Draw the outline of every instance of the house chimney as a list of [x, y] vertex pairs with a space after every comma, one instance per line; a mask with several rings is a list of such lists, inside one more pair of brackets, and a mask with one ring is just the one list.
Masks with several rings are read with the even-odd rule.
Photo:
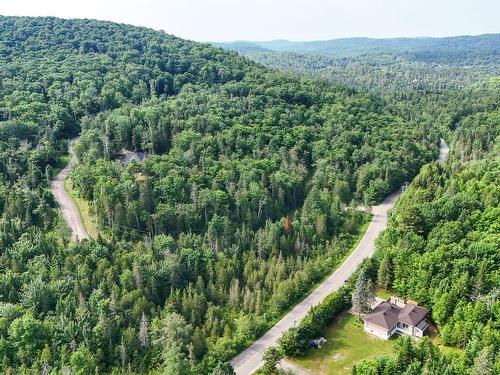
[[389, 300], [389, 302], [391, 306], [393, 305], [399, 307], [404, 307], [405, 305], [404, 301], [397, 297], [393, 296], [391, 296]]

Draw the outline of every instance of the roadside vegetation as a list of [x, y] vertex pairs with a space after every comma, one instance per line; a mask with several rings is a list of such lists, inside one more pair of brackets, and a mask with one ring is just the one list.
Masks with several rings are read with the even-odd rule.
[[[261, 334], [337, 266], [353, 246], [368, 216], [349, 207], [374, 204], [417, 174], [421, 166], [435, 159], [440, 135], [453, 135], [456, 161], [476, 160], [475, 168], [428, 166], [409, 190], [416, 196], [403, 199], [410, 208], [400, 207], [394, 217], [394, 228], [380, 245], [392, 268], [387, 284], [400, 294], [434, 305], [433, 314], [449, 344], [465, 348], [469, 356], [462, 362], [467, 370], [479, 359], [491, 362], [490, 348], [497, 350], [497, 302], [487, 302], [498, 284], [494, 246], [498, 204], [494, 164], [484, 160], [498, 137], [498, 80], [492, 79], [466, 91], [431, 94], [412, 92], [404, 102], [329, 82], [295, 77], [271, 70], [231, 52], [143, 28], [98, 21], [0, 16], [0, 351], [0, 372], [19, 374], [62, 373], [160, 374], [225, 374], [229, 367], [227, 361]], [[78, 164], [71, 175], [71, 192], [78, 200], [88, 227], [93, 219], [101, 234], [93, 240], [71, 244], [48, 186], [62, 156], [67, 154], [67, 140], [80, 136], [73, 149]], [[302, 339], [318, 332], [349, 303], [332, 297], [330, 309], [323, 314], [311, 315]], [[123, 166], [115, 157], [122, 148], [149, 153], [145, 161]], [[397, 244], [407, 255], [403, 260], [389, 244]], [[409, 280], [397, 272], [418, 269]], [[421, 296], [411, 283], [417, 283], [429, 293]], [[404, 240], [407, 236], [423, 247], [410, 247]], [[427, 267], [441, 260], [446, 269]], [[271, 351], [270, 364], [277, 358]], [[468, 293], [477, 289], [474, 299]]]
[[[497, 229], [499, 225], [497, 212], [499, 207], [498, 174], [500, 119], [498, 106], [500, 87], [498, 78], [483, 78], [478, 74], [476, 83], [462, 81], [463, 77], [449, 84], [455, 87], [429, 93], [440, 106], [431, 105], [417, 93], [423, 88], [405, 88], [414, 95], [409, 101], [394, 93], [390, 85], [380, 92], [397, 108], [403, 106], [424, 106], [429, 112], [416, 113], [412, 110], [407, 111], [425, 121], [430, 114], [442, 125], [451, 144], [449, 159], [446, 164], [432, 163], [425, 166], [399, 200], [391, 217], [388, 229], [378, 242], [375, 259], [368, 268], [372, 283], [377, 286], [378, 295], [388, 298], [391, 294], [411, 299], [429, 308], [437, 328], [430, 332], [430, 340], [425, 340], [417, 345], [405, 339], [400, 340], [391, 354], [369, 359], [358, 354], [358, 360], [364, 359], [352, 369], [355, 374], [373, 374], [440, 373], [459, 374], [494, 373], [500, 371], [498, 320], [499, 259], [497, 250], [500, 242]], [[307, 354], [296, 352], [294, 360], [311, 368], [332, 362], [328, 351], [310, 350]], [[472, 102], [463, 101], [463, 110], [452, 116], [453, 108], [469, 94]], [[321, 334], [329, 334], [325, 328]]]
[[[250, 343], [337, 266], [354, 244], [368, 216], [346, 207], [374, 203], [415, 175], [419, 167], [435, 157], [439, 135], [436, 128], [411, 124], [390, 112], [383, 100], [328, 83], [291, 77], [265, 68], [233, 53], [142, 28], [88, 20], [0, 17], [2, 84], [0, 88], [0, 227], [1, 263], [5, 271], [0, 277], [1, 316], [0, 337], [0, 364], [2, 371], [81, 371], [85, 373], [180, 371], [184, 373], [208, 373]], [[57, 207], [47, 187], [62, 155], [67, 154], [67, 140], [81, 136], [72, 148], [79, 164], [72, 173], [70, 190], [79, 203], [87, 228], [92, 232], [90, 216], [103, 235], [77, 244], [68, 242], [67, 231], [60, 228]], [[145, 161], [124, 166], [114, 160], [121, 148], [149, 153]]]
[[66, 191], [74, 202], [77, 208], [85, 229], [89, 235], [92, 239], [96, 239], [100, 233], [98, 229], [91, 216], [90, 211], [89, 203], [79, 198], [75, 192], [73, 188], [73, 184], [71, 178], [65, 179], [64, 187]]

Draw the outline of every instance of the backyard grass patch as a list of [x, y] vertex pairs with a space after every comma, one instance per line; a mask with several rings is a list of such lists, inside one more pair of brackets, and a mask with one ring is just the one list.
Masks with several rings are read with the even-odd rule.
[[455, 354], [460, 355], [463, 351], [464, 350], [454, 347], [447, 346], [443, 344], [441, 337], [438, 331], [438, 330], [434, 324], [431, 324], [427, 331], [426, 330], [426, 335], [430, 338], [434, 345], [438, 347], [442, 352], [449, 354]]
[[364, 332], [363, 327], [363, 322], [353, 315], [344, 312], [336, 318], [327, 328], [324, 337], [328, 340], [321, 349], [310, 349], [304, 357], [290, 360], [314, 374], [350, 374], [353, 366], [355, 363], [364, 359], [371, 359], [381, 355], [393, 353], [394, 340], [385, 341], [377, 338]]
[[382, 289], [384, 288], [377, 287], [376, 290], [376, 296], [385, 300], [389, 299], [390, 297], [395, 295], [393, 291], [388, 289], [389, 290]]

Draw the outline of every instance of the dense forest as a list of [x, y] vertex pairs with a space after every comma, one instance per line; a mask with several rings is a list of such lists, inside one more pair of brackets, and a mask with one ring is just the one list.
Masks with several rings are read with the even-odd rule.
[[498, 76], [500, 72], [497, 54], [486, 54], [480, 57], [475, 56], [471, 57], [460, 55], [454, 56], [444, 63], [429, 61], [425, 58], [407, 53], [397, 53], [381, 52], [341, 58], [334, 56], [303, 54], [295, 52], [280, 52], [251, 51], [241, 53], [247, 57], [273, 69], [292, 73], [298, 75], [319, 78], [362, 90], [368, 90], [379, 95], [408, 95], [408, 92], [416, 92], [420, 94], [430, 94], [434, 95], [448, 90], [465, 89], [488, 77]]
[[[426, 49], [420, 45], [421, 53], [416, 53], [410, 39], [397, 40], [396, 48], [383, 50], [379, 48], [343, 57], [338, 56], [332, 46], [325, 42], [325, 49], [312, 49], [307, 54], [293, 43], [273, 51], [252, 50], [248, 48], [241, 54], [274, 70], [283, 71], [299, 77], [306, 77], [331, 82], [363, 92], [368, 92], [383, 99], [389, 112], [412, 123], [427, 124], [431, 127], [438, 127], [443, 134], [454, 131], [462, 118], [471, 114], [491, 111], [498, 107], [500, 88], [498, 78], [500, 74], [498, 34], [484, 36], [435, 39], [428, 40]], [[352, 48], [358, 48], [358, 39], [346, 39], [341, 42]], [[475, 132], [480, 129], [464, 126], [460, 132], [462, 137], [467, 137], [468, 132]], [[493, 132], [493, 126], [482, 126], [481, 132]], [[470, 133], [472, 138], [466, 146], [470, 152], [475, 135]], [[429, 59], [427, 55], [433, 55], [435, 59]], [[453, 47], [447, 48], [449, 43], [453, 43]], [[477, 114], [475, 121], [481, 121]], [[378, 46], [376, 39], [372, 44]]]
[[[439, 136], [445, 134], [453, 146], [452, 163], [426, 165], [400, 201], [374, 261], [382, 284], [431, 307], [434, 320], [441, 326], [444, 343], [465, 349], [457, 363], [430, 347], [406, 345], [404, 368], [419, 374], [429, 356], [467, 371], [481, 361], [491, 368], [498, 348], [498, 170], [497, 159], [500, 85], [493, 52], [455, 57], [474, 67], [447, 65], [437, 74], [432, 62], [400, 57], [388, 65], [388, 57], [364, 56], [342, 61], [287, 54], [269, 61], [289, 66], [295, 60], [294, 76], [273, 70], [231, 52], [143, 28], [88, 20], [0, 17], [0, 354], [0, 371], [11, 374], [100, 373], [228, 374], [227, 361], [272, 325], [279, 317], [336, 267], [352, 248], [369, 217], [353, 207], [374, 204], [419, 173], [420, 168], [436, 158]], [[55, 173], [64, 166], [69, 152], [75, 165], [70, 177], [77, 196], [88, 203], [99, 233], [96, 239], [73, 243], [48, 187]], [[382, 359], [355, 367], [358, 374], [388, 373], [393, 359]], [[146, 153], [145, 161], [125, 164], [117, 158], [123, 150]], [[421, 86], [413, 81], [421, 73]]]
[[[466, 116], [460, 120], [453, 139], [456, 152], [446, 164], [432, 164], [425, 166], [397, 203], [388, 228], [379, 241], [373, 277], [380, 287], [393, 289], [397, 295], [413, 299], [431, 308], [431, 317], [440, 329], [442, 344], [462, 349], [451, 353], [438, 350], [428, 339], [416, 345], [409, 340], [403, 339], [398, 342], [396, 357], [382, 357], [355, 365], [353, 374], [420, 374], [431, 373], [460, 374], [494, 374], [500, 372], [500, 299], [500, 251], [500, 170], [499, 159], [500, 113], [498, 109], [490, 112], [481, 112]], [[489, 128], [479, 136], [479, 127]], [[475, 131], [475, 140], [469, 137]]]
[[[351, 249], [368, 217], [350, 206], [375, 203], [415, 175], [421, 166], [436, 157], [439, 129], [431, 123], [418, 122], [395, 113], [383, 98], [326, 82], [289, 76], [270, 70], [230, 52], [147, 29], [90, 20], [0, 17], [0, 266], [0, 368], [7, 373], [134, 373], [197, 374], [224, 373], [225, 362], [259, 335], [336, 266]], [[56, 171], [63, 166], [70, 139], [78, 137], [70, 151], [76, 165], [71, 177], [77, 195], [88, 202], [101, 234], [95, 240], [72, 243], [47, 186]], [[141, 163], [121, 164], [116, 156], [122, 149], [145, 152], [148, 157]]]
[[[376, 258], [365, 266], [373, 282], [382, 288], [389, 289], [399, 296], [417, 301], [431, 310], [431, 316], [439, 331], [441, 344], [458, 350], [440, 350], [426, 338], [417, 344], [405, 337], [397, 341], [395, 355], [358, 363], [353, 370], [355, 375], [396, 374], [500, 374], [500, 308], [498, 295], [500, 288], [499, 186], [500, 84], [497, 46], [480, 57], [470, 53], [458, 53], [452, 56], [446, 51], [421, 54], [384, 51], [340, 58], [329, 54], [299, 54], [289, 45], [291, 52], [278, 52], [250, 49], [248, 45], [243, 54], [271, 68], [286, 71], [301, 77], [310, 77], [345, 85], [383, 97], [390, 112], [400, 117], [420, 123], [432, 123], [444, 132], [452, 150], [447, 164], [432, 163], [425, 166], [399, 200], [391, 217], [388, 229], [378, 242]], [[296, 331], [292, 330], [282, 337], [281, 350], [286, 354], [294, 356], [304, 349], [302, 342], [318, 335], [321, 330], [301, 324]], [[329, 319], [318, 325], [324, 328]]]
[[[311, 354], [306, 350], [308, 341], [323, 334], [327, 326], [342, 311], [354, 304], [358, 286], [369, 291], [375, 285], [400, 297], [416, 301], [430, 309], [432, 321], [437, 330], [431, 329], [428, 336], [418, 342], [408, 337], [396, 338], [394, 354], [354, 364], [353, 375], [413, 374], [496, 374], [500, 372], [500, 308], [498, 296], [500, 289], [500, 219], [499, 212], [500, 194], [499, 177], [500, 113], [497, 105], [487, 109], [478, 107], [476, 112], [465, 115], [458, 120], [454, 131], [447, 133], [453, 150], [445, 162], [434, 162], [424, 166], [399, 199], [389, 221], [388, 228], [378, 241], [375, 257], [365, 261], [358, 271], [340, 291], [333, 293], [310, 312], [300, 324], [284, 333], [279, 342], [278, 354], [296, 357]], [[270, 358], [266, 363], [273, 364]]]

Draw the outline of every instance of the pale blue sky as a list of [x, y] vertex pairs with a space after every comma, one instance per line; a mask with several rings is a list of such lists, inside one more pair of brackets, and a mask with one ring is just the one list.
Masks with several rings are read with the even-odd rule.
[[500, 0], [274, 0], [51, 0], [0, 0], [0, 15], [49, 15], [67, 18], [92, 18], [127, 23], [159, 29], [178, 36], [199, 41], [266, 40], [277, 39], [306, 40], [329, 39], [343, 37], [366, 36], [375, 37], [471, 35], [500, 32]]

